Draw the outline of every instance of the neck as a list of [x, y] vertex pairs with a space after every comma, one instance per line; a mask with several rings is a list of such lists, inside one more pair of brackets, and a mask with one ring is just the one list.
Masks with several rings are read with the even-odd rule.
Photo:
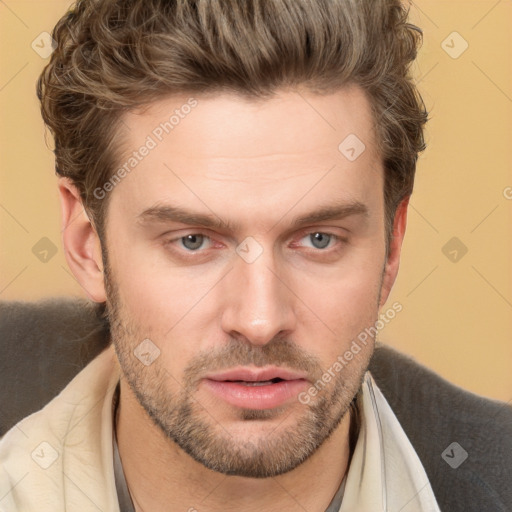
[[313, 455], [295, 469], [279, 476], [267, 478], [251, 478], [225, 475], [211, 470], [194, 460], [162, 432], [153, 422], [137, 401], [126, 383], [121, 379], [121, 389], [116, 428], [119, 451], [128, 487], [137, 512], [145, 510], [168, 510], [171, 503], [174, 510], [209, 512], [253, 511], [284, 512], [304, 509], [313, 512], [324, 512], [338, 489], [347, 470], [350, 456], [350, 416], [348, 412], [331, 436], [325, 441]]

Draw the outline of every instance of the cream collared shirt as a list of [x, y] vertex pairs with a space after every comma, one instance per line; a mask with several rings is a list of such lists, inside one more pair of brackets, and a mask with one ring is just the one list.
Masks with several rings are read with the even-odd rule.
[[[34, 512], [87, 511], [120, 512], [114, 474], [112, 432], [112, 399], [119, 380], [118, 366], [113, 348], [109, 347], [76, 376], [61, 393], [41, 410], [22, 420], [0, 440], [0, 512]], [[346, 478], [343, 498], [339, 512], [440, 512], [424, 469], [418, 457], [390, 407], [368, 371], [363, 382], [361, 397], [358, 401], [361, 419], [360, 433]]]

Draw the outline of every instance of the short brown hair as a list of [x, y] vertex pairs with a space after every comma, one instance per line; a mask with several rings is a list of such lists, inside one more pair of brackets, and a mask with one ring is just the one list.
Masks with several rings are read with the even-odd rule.
[[422, 35], [421, 30], [407, 22], [408, 13], [399, 0], [80, 0], [60, 20], [51, 34], [58, 45], [36, 84], [43, 117], [55, 138], [56, 173], [71, 179], [78, 188], [85, 208], [103, 241], [108, 198], [99, 200], [92, 192], [108, 181], [119, 163], [117, 138], [122, 114], [174, 93], [197, 93], [229, 91], [255, 98], [271, 96], [278, 88], [300, 86], [316, 93], [333, 92], [345, 85], [356, 84], [364, 90], [371, 104], [379, 149], [385, 171], [386, 228], [389, 239], [396, 206], [412, 192], [418, 153], [424, 149], [423, 127], [428, 114], [410, 75], [410, 64], [415, 59]]

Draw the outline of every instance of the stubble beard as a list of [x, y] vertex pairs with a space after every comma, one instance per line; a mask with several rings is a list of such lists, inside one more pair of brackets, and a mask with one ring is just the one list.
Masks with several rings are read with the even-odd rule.
[[[237, 412], [240, 422], [245, 422], [251, 431], [251, 423], [258, 422], [265, 427], [268, 422], [273, 422], [272, 428], [264, 428], [261, 435], [252, 434], [247, 438], [231, 435], [229, 425], [215, 419], [217, 408], [202, 405], [195, 397], [201, 375], [208, 371], [253, 364], [257, 366], [276, 365], [307, 372], [314, 384], [326, 373], [318, 360], [290, 341], [282, 338], [275, 338], [261, 348], [247, 342], [231, 339], [228, 345], [195, 356], [184, 369], [183, 378], [179, 384], [161, 363], [164, 358], [160, 357], [149, 366], [143, 365], [134, 355], [134, 349], [144, 338], [143, 327], [136, 324], [123, 310], [119, 292], [110, 268], [105, 264], [105, 285], [107, 293], [107, 311], [112, 341], [125, 379], [137, 400], [156, 426], [173, 442], [196, 461], [210, 469], [228, 475], [256, 478], [273, 477], [293, 470], [314, 454], [336, 429], [350, 409], [350, 405], [360, 388], [373, 351], [371, 342], [334, 379], [330, 386], [320, 390], [311, 404], [294, 403], [291, 407], [262, 410], [240, 408]], [[292, 413], [298, 418], [294, 422], [287, 421]], [[167, 340], [159, 346], [174, 345]], [[172, 391], [171, 385], [178, 389]]]

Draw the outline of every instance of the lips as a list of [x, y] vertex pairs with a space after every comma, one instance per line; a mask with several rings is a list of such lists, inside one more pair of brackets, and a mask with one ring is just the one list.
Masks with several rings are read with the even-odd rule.
[[279, 367], [269, 367], [261, 369], [237, 368], [222, 372], [207, 375], [202, 381], [207, 390], [228, 403], [237, 407], [249, 409], [271, 409], [292, 401], [296, 400], [298, 395], [308, 384], [307, 374]]

